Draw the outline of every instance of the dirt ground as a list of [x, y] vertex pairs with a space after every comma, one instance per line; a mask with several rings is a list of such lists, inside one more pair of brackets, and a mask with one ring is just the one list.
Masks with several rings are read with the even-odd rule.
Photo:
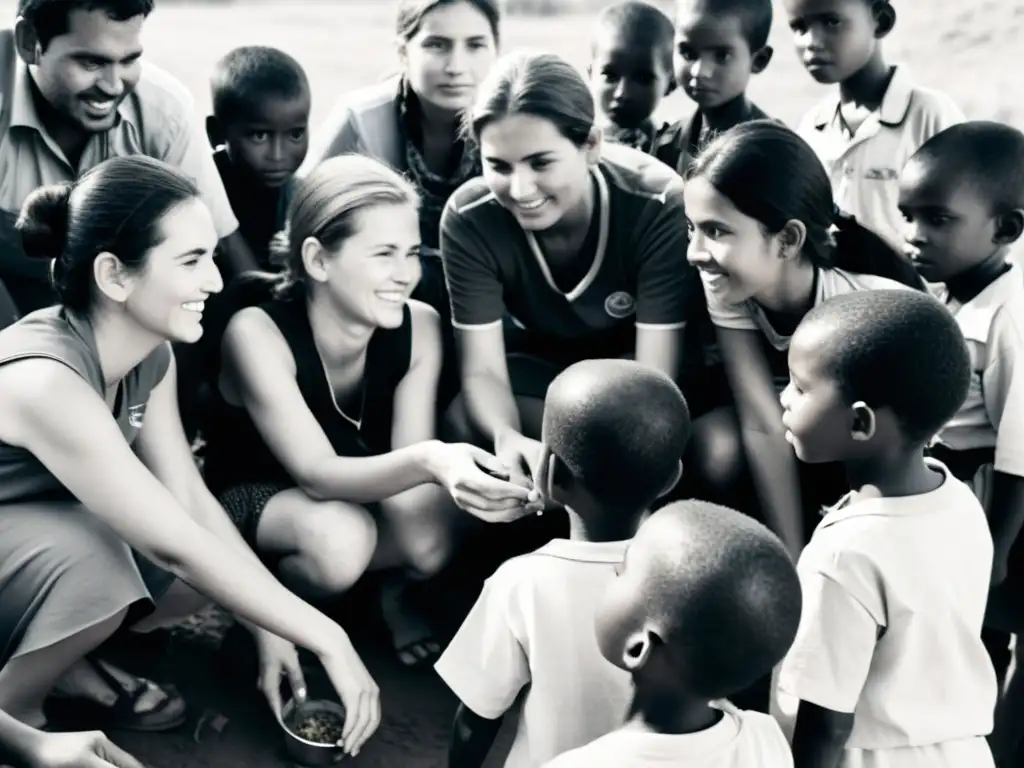
[[[109, 657], [131, 671], [164, 683], [174, 683], [193, 709], [189, 722], [177, 731], [160, 734], [110, 732], [112, 738], [152, 768], [290, 768], [294, 765], [283, 751], [282, 735], [256, 685], [256, 666], [245, 645], [228, 642], [222, 650], [221, 640], [234, 621], [214, 607], [153, 639], [132, 638], [109, 652]], [[398, 662], [374, 605], [372, 583], [361, 584], [349, 597], [323, 609], [345, 627], [381, 690], [383, 723], [357, 758], [343, 762], [362, 768], [441, 768], [446, 765], [447, 744], [457, 700], [431, 669], [408, 670]], [[428, 609], [436, 623], [440, 641], [450, 638], [474, 600], [485, 577], [503, 560], [516, 553], [532, 550], [557, 531], [546, 516], [516, 527], [502, 526], [479, 534], [463, 549], [465, 556], [430, 586]], [[311, 697], [331, 696], [331, 689], [315, 658], [303, 652], [302, 659]], [[500, 767], [516, 722], [509, 716], [486, 768]]]

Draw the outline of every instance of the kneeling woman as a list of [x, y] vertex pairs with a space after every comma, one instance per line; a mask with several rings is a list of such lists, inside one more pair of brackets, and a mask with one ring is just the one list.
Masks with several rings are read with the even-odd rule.
[[[353, 155], [323, 161], [296, 189], [288, 215], [289, 226], [276, 245], [286, 270], [281, 278], [258, 275], [240, 283], [224, 301], [230, 312], [216, 362], [218, 399], [207, 425], [207, 479], [256, 550], [275, 563], [280, 578], [300, 595], [323, 599], [348, 589], [368, 568], [406, 567], [416, 579], [435, 574], [448, 559], [458, 518], [457, 504], [487, 520], [517, 516], [533, 492], [485, 473], [481, 466], [501, 473], [497, 460], [473, 446], [435, 441], [435, 401], [441, 364], [441, 333], [437, 311], [409, 298], [420, 276], [417, 198], [414, 190], [401, 176], [375, 160]], [[409, 664], [422, 661], [438, 650], [405, 598], [408, 578], [386, 580], [382, 606], [401, 659]]]
[[591, 93], [577, 70], [555, 55], [518, 54], [502, 60], [481, 87], [467, 123], [482, 152], [484, 177], [467, 182], [451, 198], [442, 219], [441, 250], [450, 293], [461, 366], [462, 395], [451, 411], [456, 428], [491, 446], [507, 465], [527, 471], [539, 456], [540, 411], [548, 384], [563, 368], [582, 359], [630, 356], [679, 380], [684, 325], [703, 304], [698, 275], [684, 260], [687, 238], [681, 179], [665, 165], [634, 149], [602, 144]]
[[141, 632], [188, 615], [204, 605], [199, 592], [257, 626], [264, 691], [274, 708], [280, 707], [280, 674], [287, 669], [296, 688], [301, 680], [295, 649], [281, 637], [316, 651], [348, 710], [345, 744], [354, 753], [380, 722], [378, 691], [342, 629], [280, 585], [247, 546], [203, 482], [184, 436], [176, 401], [176, 371], [168, 341], [192, 343], [201, 337], [204, 301], [223, 286], [212, 256], [218, 237], [196, 186], [178, 171], [152, 159], [139, 156], [107, 160], [73, 182], [39, 189], [27, 200], [18, 222], [26, 253], [53, 260], [53, 282], [61, 303], [29, 315], [0, 332], [0, 708], [33, 727], [44, 726], [43, 701], [58, 682], [61, 693], [75, 697], [75, 714], [96, 713], [89, 726], [154, 731], [175, 727], [185, 719], [184, 703], [172, 692], [93, 660], [92, 652], [125, 622]]
[[741, 124], [712, 142], [689, 168], [685, 197], [691, 230], [688, 260], [700, 270], [709, 311], [735, 407], [722, 406], [695, 421], [686, 476], [695, 496], [750, 509], [749, 498], [737, 498], [737, 490], [752, 485], [765, 520], [797, 557], [820, 516], [821, 506], [834, 504], [850, 488], [841, 464], [801, 465], [787, 441], [780, 395], [791, 396], [802, 382], [789, 380], [788, 356], [789, 338], [805, 314], [815, 306], [839, 294], [882, 288], [924, 288], [912, 264], [893, 251], [878, 237], [835, 209], [828, 176], [810, 147], [791, 130], [773, 121], [762, 120]]

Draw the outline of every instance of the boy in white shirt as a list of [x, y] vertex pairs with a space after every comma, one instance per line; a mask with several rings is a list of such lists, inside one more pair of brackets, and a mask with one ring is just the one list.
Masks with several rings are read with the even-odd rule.
[[997, 687], [995, 673], [980, 636], [988, 593], [993, 547], [983, 509], [969, 488], [937, 461], [925, 458], [925, 447], [935, 433], [957, 412], [967, 395], [971, 361], [959, 327], [944, 306], [927, 293], [879, 289], [844, 295], [811, 310], [796, 330], [789, 349], [791, 384], [781, 395], [787, 438], [804, 463], [842, 461], [853, 490], [824, 516], [798, 562], [804, 605], [798, 634], [779, 671], [778, 688], [783, 712], [798, 699], [792, 746], [796, 768], [992, 768], [994, 762], [985, 737], [991, 730]]
[[791, 645], [801, 616], [800, 586], [793, 564], [780, 540], [763, 526], [739, 512], [705, 502], [683, 501], [664, 507], [645, 521], [629, 546], [615, 580], [608, 587], [599, 608], [594, 628], [604, 657], [633, 676], [634, 694], [625, 725], [584, 747], [565, 753], [548, 764], [547, 768], [645, 768], [679, 766], [689, 768], [793, 768], [792, 755], [779, 726], [769, 715], [738, 710], [723, 697], [739, 692], [769, 672]]
[[964, 120], [962, 111], [947, 94], [918, 85], [905, 65], [891, 66], [885, 61], [881, 42], [893, 30], [898, 16], [890, 0], [783, 0], [798, 53], [810, 75], [819, 83], [837, 86], [832, 93], [801, 120], [798, 132], [814, 149], [829, 174], [837, 207], [883, 238], [894, 250], [902, 247], [902, 222], [897, 207], [899, 173], [907, 160], [929, 138], [949, 126]]
[[570, 539], [555, 540], [533, 553], [507, 561], [488, 580], [479, 599], [435, 668], [461, 701], [453, 731], [448, 764], [451, 768], [478, 768], [484, 763], [504, 716], [522, 695], [517, 733], [505, 764], [508, 768], [536, 768], [562, 752], [583, 745], [621, 725], [630, 695], [630, 675], [604, 661], [593, 634], [594, 611], [598, 600], [650, 505], [679, 481], [683, 453], [690, 433], [689, 413], [681, 391], [666, 375], [630, 360], [587, 360], [566, 368], [550, 385], [545, 399], [541, 456], [533, 482], [547, 499], [565, 507], [570, 518]]
[[[945, 463], [955, 477], [972, 486], [987, 512], [994, 540], [993, 587], [986, 620], [989, 644], [998, 671], [1003, 672], [1009, 663], [1009, 633], [1024, 630], [1024, 612], [1019, 597], [1024, 577], [1024, 562], [1010, 556], [1024, 520], [1024, 271], [1008, 259], [1024, 228], [1024, 133], [1000, 123], [977, 121], [951, 127], [926, 142], [904, 168], [900, 183], [900, 206], [907, 223], [905, 232], [908, 254], [951, 311], [965, 337], [971, 357], [971, 379], [965, 403], [940, 432], [931, 454]], [[1009, 759], [1020, 737], [1021, 703], [1001, 707], [991, 742], [997, 758]], [[1012, 674], [1003, 703], [1008, 705], [1024, 696], [1024, 675]]]

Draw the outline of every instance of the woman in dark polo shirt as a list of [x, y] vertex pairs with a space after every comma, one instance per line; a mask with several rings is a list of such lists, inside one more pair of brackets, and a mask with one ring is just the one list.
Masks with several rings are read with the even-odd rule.
[[680, 179], [671, 169], [647, 155], [627, 147], [603, 144], [594, 123], [594, 105], [585, 81], [571, 65], [551, 54], [526, 54], [502, 60], [482, 87], [466, 120], [483, 158], [483, 177], [469, 181], [450, 200], [442, 221], [441, 246], [460, 354], [462, 393], [450, 411], [454, 430], [471, 433], [493, 449], [506, 465], [528, 473], [538, 455], [541, 405], [548, 384], [566, 366], [581, 359], [631, 356], [679, 380], [684, 326], [702, 300], [699, 276], [686, 262], [687, 230]]

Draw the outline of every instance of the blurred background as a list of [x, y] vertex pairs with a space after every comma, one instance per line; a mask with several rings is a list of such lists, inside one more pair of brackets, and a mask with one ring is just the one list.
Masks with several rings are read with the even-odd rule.
[[[157, 0], [157, 8], [145, 28], [146, 57], [185, 82], [204, 114], [209, 110], [208, 77], [216, 60], [231, 48], [245, 44], [274, 45], [295, 56], [305, 66], [313, 87], [313, 127], [319, 124], [338, 95], [388, 76], [395, 70], [394, 27], [395, 3], [386, 0]], [[900, 20], [886, 44], [890, 60], [909, 64], [919, 82], [944, 90], [957, 100], [969, 117], [1002, 120], [1024, 130], [1024, 46], [1024, 0], [893, 0]], [[526, 47], [557, 52], [582, 68], [587, 64], [591, 18], [608, 0], [506, 0], [507, 19], [504, 28], [503, 51]], [[771, 41], [776, 55], [766, 71], [752, 80], [751, 95], [764, 110], [793, 124], [824, 92], [803, 70], [795, 55], [779, 2]], [[676, 94], [663, 106], [667, 117], [686, 108], [685, 95]], [[0, 17], [13, 21], [17, 0], [0, 0]], [[672, 2], [657, 2], [670, 13]]]

